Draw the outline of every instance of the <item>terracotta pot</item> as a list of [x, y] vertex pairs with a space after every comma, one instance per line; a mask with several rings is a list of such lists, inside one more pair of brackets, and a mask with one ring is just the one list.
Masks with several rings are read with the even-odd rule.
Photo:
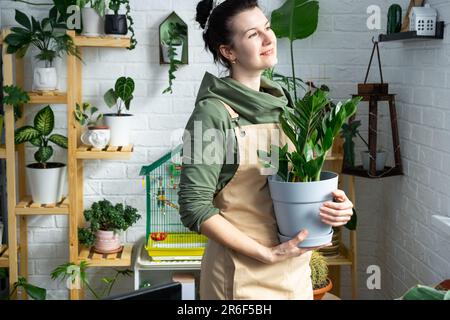
[[121, 246], [119, 234], [114, 233], [114, 231], [108, 231], [98, 230], [96, 233], [95, 248], [94, 248], [96, 252], [103, 253], [110, 253], [120, 249]]
[[328, 282], [327, 286], [314, 290], [313, 289], [314, 300], [321, 300], [325, 294], [325, 293], [329, 292], [332, 288], [333, 287], [331, 279], [327, 278]]

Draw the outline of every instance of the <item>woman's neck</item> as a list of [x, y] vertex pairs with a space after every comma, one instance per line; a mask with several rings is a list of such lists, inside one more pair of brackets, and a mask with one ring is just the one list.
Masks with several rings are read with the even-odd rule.
[[231, 78], [252, 89], [256, 91], [260, 91], [261, 77], [262, 72], [259, 71], [255, 73], [243, 72], [238, 71], [240, 70], [232, 70], [231, 74]]

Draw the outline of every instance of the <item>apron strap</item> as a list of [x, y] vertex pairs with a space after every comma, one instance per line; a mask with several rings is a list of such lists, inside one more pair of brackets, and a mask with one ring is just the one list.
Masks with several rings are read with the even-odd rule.
[[228, 112], [230, 115], [232, 119], [234, 119], [239, 118], [239, 114], [234, 111], [230, 106], [221, 100], [220, 100], [225, 107]]

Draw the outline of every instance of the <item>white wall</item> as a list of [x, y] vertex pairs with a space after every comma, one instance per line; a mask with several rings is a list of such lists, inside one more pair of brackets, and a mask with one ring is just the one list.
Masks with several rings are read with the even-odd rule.
[[[441, 41], [420, 41], [409, 43], [384, 43], [380, 45], [385, 80], [391, 84], [391, 92], [397, 93], [400, 135], [405, 176], [377, 180], [357, 179], [358, 239], [358, 261], [360, 298], [368, 299], [397, 297], [416, 282], [431, 283], [450, 275], [450, 245], [430, 227], [430, 214], [439, 212], [450, 216], [448, 186], [450, 179], [444, 172], [449, 168], [450, 115], [448, 104], [449, 90], [448, 39]], [[211, 56], [204, 51], [201, 33], [194, 20], [196, 1], [176, 0], [131, 0], [138, 45], [134, 51], [115, 49], [84, 49], [85, 62], [83, 80], [84, 99], [93, 102], [106, 111], [102, 98], [104, 92], [112, 86], [116, 78], [122, 75], [134, 77], [137, 87], [131, 111], [139, 116], [133, 134], [135, 153], [130, 161], [85, 161], [85, 206], [104, 197], [114, 202], [123, 202], [138, 207], [144, 218], [124, 235], [124, 241], [133, 242], [145, 235], [145, 193], [138, 175], [141, 166], [152, 162], [167, 151], [170, 145], [170, 135], [173, 130], [183, 128], [193, 108], [196, 94], [205, 70], [218, 74], [218, 69], [211, 62]], [[356, 92], [356, 84], [363, 81], [372, 46], [371, 37], [385, 30], [387, 9], [391, 3], [401, 3], [405, 9], [409, 1], [365, 0], [320, 0], [321, 10], [318, 30], [311, 38], [295, 42], [296, 75], [328, 84], [335, 99], [345, 99]], [[30, 262], [29, 266], [30, 280], [49, 289], [49, 298], [66, 298], [65, 285], [50, 281], [49, 273], [56, 266], [68, 260], [67, 217], [33, 217], [29, 224]], [[161, 95], [167, 84], [167, 67], [159, 65], [157, 34], [159, 24], [173, 9], [189, 24], [189, 65], [178, 70], [173, 95]], [[33, 9], [29, 6], [7, 1], [0, 1], [1, 27], [14, 25], [14, 7], [42, 18], [46, 11]], [[374, 3], [382, 8], [382, 30], [370, 31], [366, 27], [367, 7]], [[381, 266], [382, 290], [368, 290], [366, 286], [366, 268], [371, 265]], [[385, 108], [380, 106], [380, 139], [383, 147], [389, 150], [389, 119]], [[290, 74], [289, 53], [286, 40], [280, 40], [278, 72]], [[429, 1], [438, 8], [442, 19], [450, 21], [450, 6], [443, 0]], [[54, 107], [58, 118], [57, 129], [63, 132], [66, 127], [65, 106]], [[343, 298], [349, 298], [350, 285], [348, 268], [343, 267]], [[357, 115], [363, 122], [363, 133], [367, 130], [367, 105], [361, 104]], [[265, 0], [260, 2], [267, 12], [279, 7], [283, 1]], [[120, 290], [132, 289], [132, 279], [120, 282]], [[109, 269], [95, 269], [95, 275], [111, 274]], [[377, 69], [373, 67], [370, 80], [377, 81]], [[59, 66], [61, 74], [65, 75], [63, 60]], [[59, 151], [57, 158], [64, 159], [63, 153]], [[37, 107], [27, 116], [30, 120]], [[27, 85], [32, 81], [29, 71]], [[32, 69], [29, 58], [27, 71]]]

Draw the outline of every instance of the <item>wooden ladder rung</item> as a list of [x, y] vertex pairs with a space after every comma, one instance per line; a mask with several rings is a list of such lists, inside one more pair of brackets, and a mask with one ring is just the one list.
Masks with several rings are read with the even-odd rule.
[[41, 206], [41, 204], [40, 203], [36, 203], [34, 202], [30, 204], [30, 208], [40, 208]]
[[116, 152], [118, 149], [118, 147], [116, 146], [108, 146], [106, 151], [109, 152]]
[[133, 147], [132, 145], [126, 145], [128, 146], [123, 146], [121, 151], [124, 152], [131, 152], [131, 151]]

